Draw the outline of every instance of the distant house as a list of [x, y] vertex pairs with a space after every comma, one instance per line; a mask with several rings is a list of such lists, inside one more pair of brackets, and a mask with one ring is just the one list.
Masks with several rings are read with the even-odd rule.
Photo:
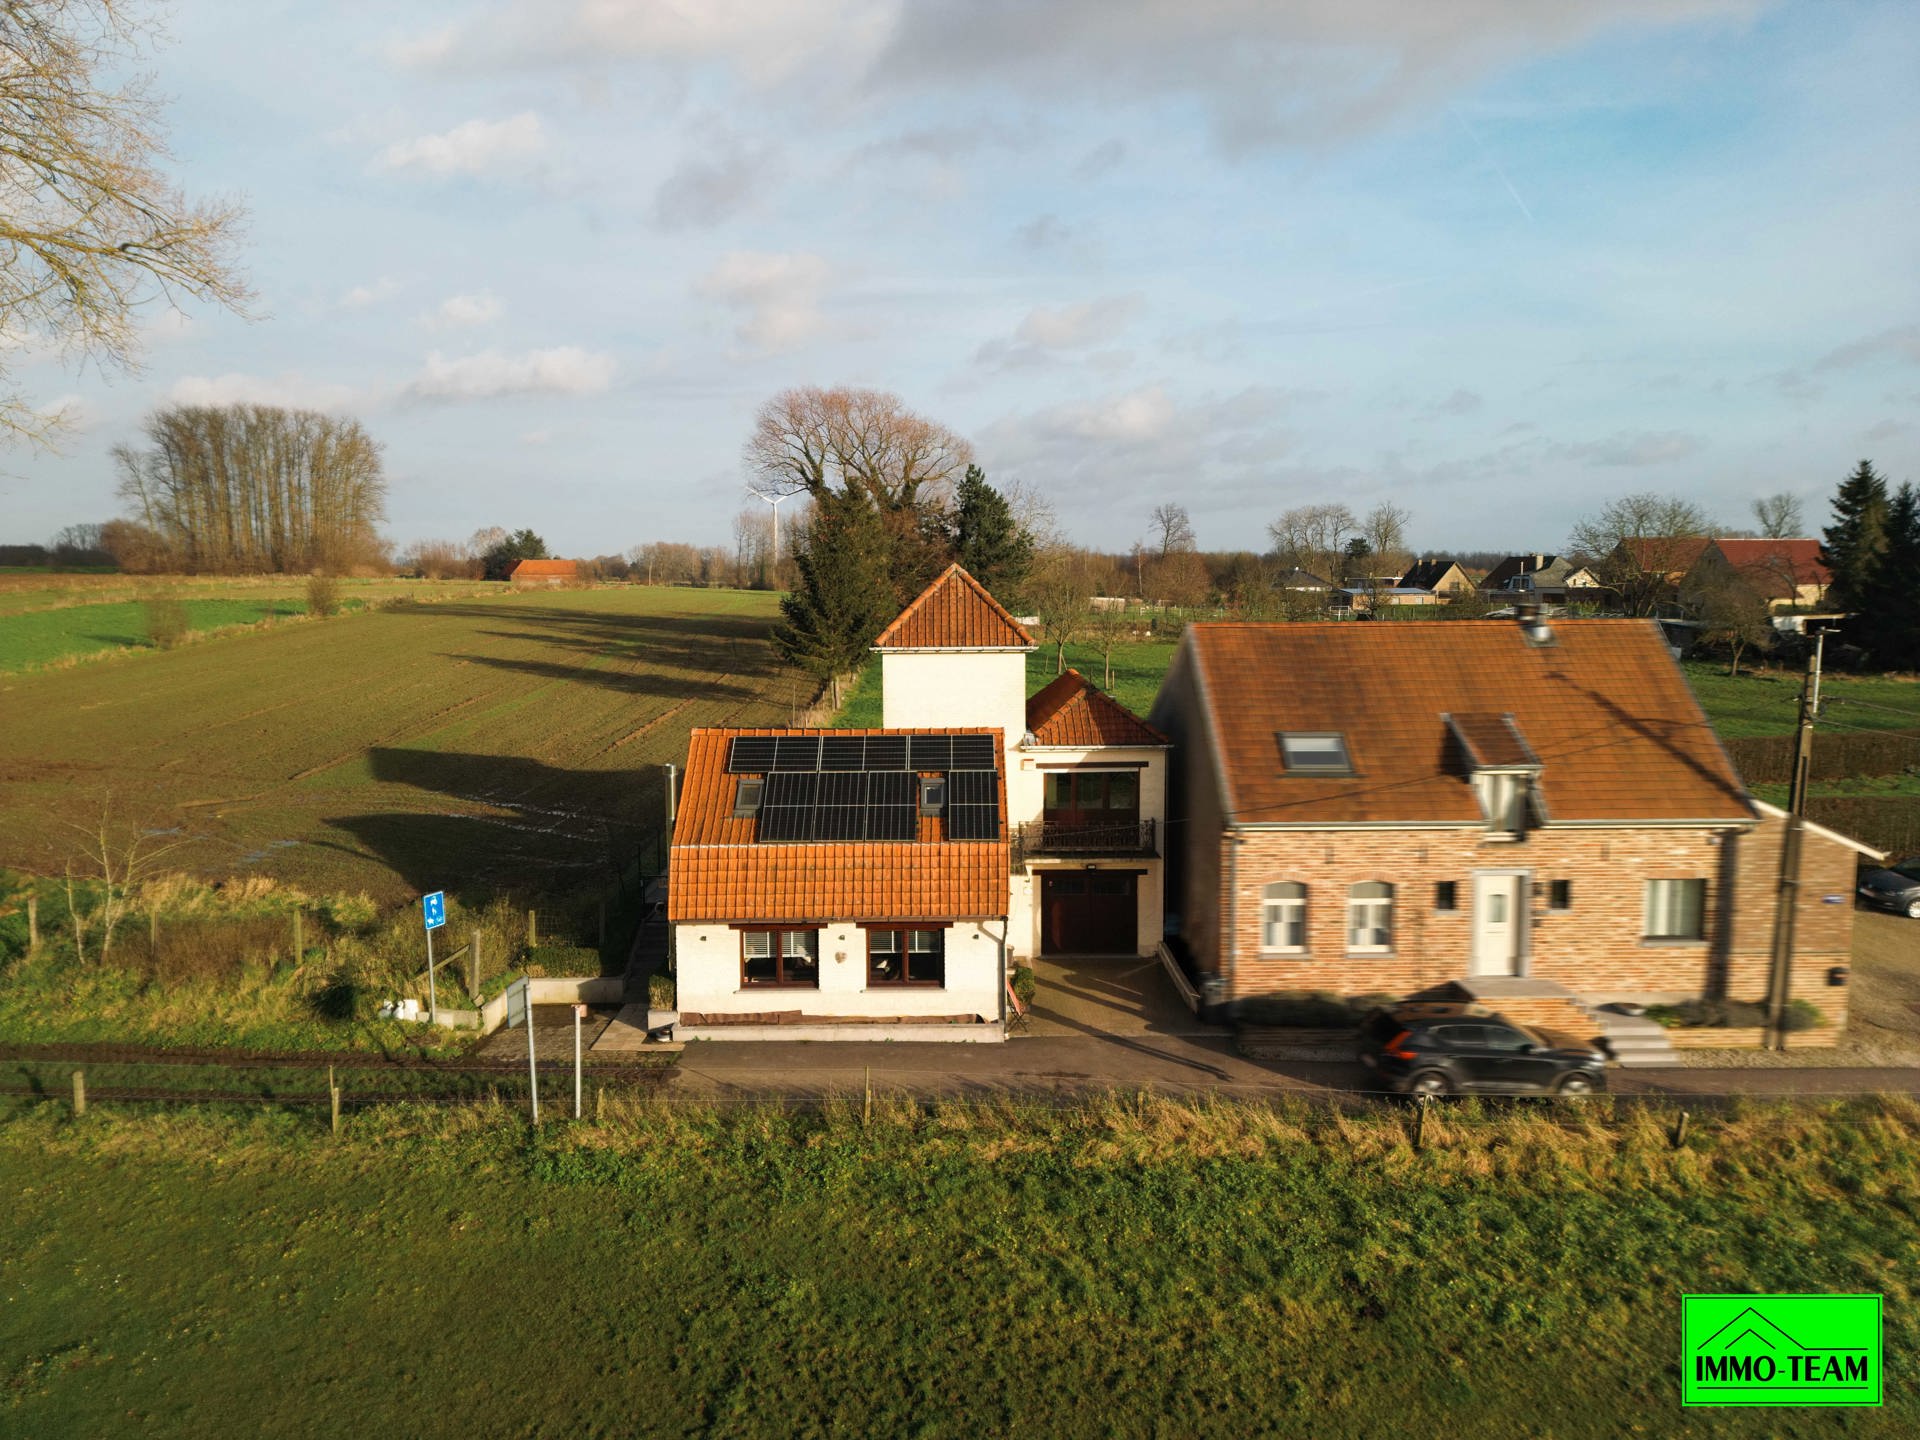
[[1532, 598], [1547, 604], [1601, 603], [1605, 588], [1591, 570], [1570, 557], [1540, 553], [1507, 557], [1490, 571], [1480, 587], [1481, 595], [1496, 603]]
[[1436, 558], [1416, 562], [1399, 580], [1400, 588], [1423, 590], [1443, 599], [1448, 599], [1472, 593], [1476, 588], [1473, 581], [1457, 563], [1448, 559]]
[[[1333, 624], [1189, 624], [1150, 717], [1176, 746], [1169, 793], [1168, 912], [1178, 914], [1190, 965], [1212, 1001], [1229, 1007], [1282, 992], [1478, 1000], [1518, 1020], [1591, 1035], [1614, 1023], [1602, 1005], [1766, 996], [1785, 815], [1750, 798], [1652, 621], [1576, 618], [1524, 625], [1502, 620], [1416, 626]], [[1817, 826], [1804, 831], [1791, 993], [1844, 1020], [1856, 856], [1866, 848]]]
[[1340, 588], [1332, 593], [1329, 607], [1337, 612], [1367, 613], [1379, 608], [1412, 606], [1430, 606], [1442, 603], [1441, 598], [1428, 590], [1394, 585], [1354, 585]]
[[560, 559], [527, 559], [519, 562], [510, 575], [510, 583], [516, 588], [557, 588], [576, 583], [579, 577], [576, 561]]
[[1816, 608], [1823, 604], [1832, 576], [1820, 558], [1821, 543], [1816, 539], [1716, 538], [1705, 543], [1682, 584], [1696, 584], [1728, 571], [1740, 577], [1772, 610]]
[[1620, 540], [1611, 556], [1613, 563], [1635, 574], [1677, 586], [1697, 561], [1710, 542], [1707, 538], [1698, 536], [1636, 536]]
[[1326, 593], [1334, 589], [1329, 582], [1312, 573], [1298, 567], [1294, 567], [1275, 577], [1273, 584], [1275, 589], [1299, 593]]

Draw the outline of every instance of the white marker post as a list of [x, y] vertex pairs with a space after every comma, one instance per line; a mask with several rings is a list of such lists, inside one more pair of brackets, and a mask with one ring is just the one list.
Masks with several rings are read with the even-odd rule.
[[528, 1044], [530, 1083], [530, 1097], [532, 1121], [537, 1126], [539, 1119], [537, 1071], [533, 1018], [530, 988], [530, 980], [523, 978], [517, 985], [521, 993], [521, 1001], [525, 1016]]
[[432, 936], [435, 930], [445, 924], [444, 892], [433, 892], [422, 897], [423, 922], [426, 934], [427, 964], [429, 983], [429, 1022], [437, 1024], [437, 996]]
[[582, 1023], [588, 1009], [587, 1004], [577, 1002], [574, 1007], [575, 1029], [575, 1075], [573, 1116], [576, 1121], [580, 1119], [582, 1114]]

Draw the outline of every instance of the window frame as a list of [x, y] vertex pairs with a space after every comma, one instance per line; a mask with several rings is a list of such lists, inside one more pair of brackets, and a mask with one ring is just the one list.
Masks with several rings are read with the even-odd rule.
[[[1346, 948], [1349, 955], [1383, 955], [1393, 953], [1395, 934], [1395, 909], [1398, 891], [1392, 882], [1377, 880], [1354, 882], [1348, 889], [1346, 920]], [[1384, 907], [1384, 923], [1365, 927], [1385, 933], [1384, 943], [1362, 945], [1357, 938], [1361, 928], [1356, 922], [1362, 908]], [[1356, 893], [1363, 886], [1381, 886], [1385, 894], [1362, 896]]]
[[[1284, 732], [1277, 732], [1277, 737], [1284, 774], [1295, 776], [1332, 777], [1350, 776], [1356, 773], [1345, 732]], [[1289, 741], [1310, 741], [1315, 740], [1332, 741], [1340, 758], [1339, 765], [1305, 765], [1297, 763], [1289, 750]]]
[[917, 814], [924, 818], [941, 818], [945, 815], [948, 785], [945, 774], [920, 776], [918, 785]]
[[1459, 911], [1459, 886], [1457, 881], [1451, 880], [1435, 881], [1434, 908], [1436, 912], [1452, 913]]
[[[1308, 922], [1309, 886], [1302, 881], [1272, 881], [1262, 886], [1260, 949], [1262, 954], [1285, 955], [1298, 955], [1310, 953]], [[1288, 913], [1291, 918], [1279, 921], [1282, 927], [1297, 923], [1299, 944], [1273, 943], [1272, 939], [1276, 926], [1276, 912]], [[1271, 892], [1290, 886], [1295, 893], [1288, 895], [1276, 895]]]
[[765, 789], [765, 777], [758, 775], [741, 775], [737, 779], [732, 818], [737, 819], [750, 819], [759, 816]]
[[[742, 990], [781, 989], [819, 989], [820, 953], [819, 937], [823, 926], [790, 923], [786, 924], [740, 926], [740, 985]], [[785, 975], [788, 957], [787, 935], [807, 934], [813, 937], [812, 961], [814, 974], [812, 979], [790, 979]], [[748, 975], [748, 936], [763, 934], [771, 936], [770, 947], [776, 978], [770, 980], [753, 978]]]
[[[947, 926], [904, 923], [893, 926], [865, 926], [866, 947], [866, 984], [868, 989], [945, 989], [946, 967], [945, 938]], [[900, 979], [889, 979], [876, 976], [874, 968], [875, 940], [876, 935], [891, 935], [902, 948], [878, 952], [900, 956]], [[929, 980], [913, 976], [913, 958], [914, 954], [930, 954], [936, 958], [940, 978]], [[914, 951], [909, 937], [927, 935], [932, 943], [927, 951]]]
[[1566, 913], [1572, 910], [1572, 900], [1571, 879], [1549, 879], [1547, 887], [1547, 901], [1546, 908], [1549, 913]]
[[[1647, 879], [1644, 890], [1642, 940], [1648, 943], [1696, 943], [1705, 941], [1707, 925], [1707, 880], [1703, 877], [1662, 877]], [[1685, 909], [1674, 910], [1674, 900], [1663, 906], [1656, 904], [1656, 890], [1660, 887], [1686, 887], [1674, 893], [1693, 896], [1692, 930], [1655, 930], [1656, 912], [1662, 910], [1671, 911], [1670, 919], [1685, 916]]]

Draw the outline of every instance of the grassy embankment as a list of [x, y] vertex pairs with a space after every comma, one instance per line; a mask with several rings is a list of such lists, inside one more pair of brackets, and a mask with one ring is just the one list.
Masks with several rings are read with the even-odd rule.
[[[55, 1103], [0, 1111], [0, 1164], [13, 1184], [0, 1229], [6, 1429], [23, 1435], [692, 1434], [1368, 1436], [1390, 1433], [1585, 1436], [1902, 1435], [1920, 1428], [1920, 1398], [1900, 1369], [1920, 1341], [1914, 1213], [1920, 1196], [1920, 1114], [1910, 1102], [1700, 1117], [1677, 1150], [1661, 1116], [1622, 1108], [1449, 1109], [1428, 1119], [1424, 1150], [1409, 1149], [1405, 1116], [1113, 1099], [1066, 1110], [882, 1102], [864, 1126], [856, 1104], [809, 1117], [609, 1103], [605, 1119], [528, 1133], [513, 1110], [386, 1108], [352, 1116], [337, 1143], [313, 1115], [140, 1114], [107, 1106], [76, 1123]], [[1881, 1291], [1893, 1377], [1884, 1411], [1752, 1413], [1678, 1408], [1679, 1296], [1686, 1291]]]

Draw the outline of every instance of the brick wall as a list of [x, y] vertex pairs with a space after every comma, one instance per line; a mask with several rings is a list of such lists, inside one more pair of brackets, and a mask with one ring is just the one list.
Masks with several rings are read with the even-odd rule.
[[[1232, 957], [1225, 967], [1232, 999], [1290, 989], [1405, 995], [1467, 976], [1471, 967], [1474, 870], [1525, 869], [1530, 875], [1526, 973], [1597, 998], [1677, 998], [1710, 995], [1759, 1000], [1766, 992], [1781, 821], [1770, 820], [1753, 832], [1694, 829], [1541, 829], [1519, 843], [1488, 842], [1479, 831], [1248, 831], [1222, 837], [1222, 892], [1229, 848], [1238, 848], [1237, 891], [1221, 909], [1232, 916]], [[1815, 1001], [1833, 1020], [1843, 1019], [1845, 990], [1826, 986], [1826, 968], [1847, 963], [1851, 943], [1853, 851], [1810, 833], [1804, 853], [1805, 883], [1792, 992]], [[1706, 939], [1689, 942], [1647, 942], [1643, 938], [1646, 881], [1666, 878], [1706, 880]], [[1346, 948], [1347, 896], [1351, 884], [1381, 880], [1396, 886], [1392, 954], [1348, 955]], [[1274, 955], [1261, 953], [1261, 887], [1281, 879], [1308, 886], [1308, 954]], [[1549, 881], [1570, 882], [1570, 908], [1549, 911]], [[1436, 885], [1454, 881], [1457, 909], [1436, 909]], [[1834, 892], [1849, 902], [1826, 906], [1819, 897]]]

